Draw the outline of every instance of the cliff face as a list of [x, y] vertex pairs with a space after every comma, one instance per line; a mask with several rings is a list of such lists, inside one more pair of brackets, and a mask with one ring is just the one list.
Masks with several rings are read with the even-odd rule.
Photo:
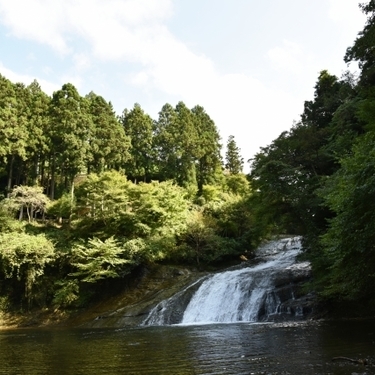
[[203, 275], [183, 267], [159, 265], [150, 265], [139, 270], [138, 274], [129, 280], [118, 280], [116, 288], [120, 291], [114, 294], [110, 289], [107, 294], [105, 290], [97, 301], [85, 308], [77, 310], [62, 310], [50, 308], [35, 309], [23, 312], [0, 312], [0, 329], [9, 329], [31, 327], [45, 327], [49, 326], [62, 327], [92, 327], [127, 326], [138, 325], [146, 314], [160, 301], [171, 296], [186, 284]]
[[[96, 302], [81, 310], [65, 311], [47, 309], [37, 310], [24, 314], [0, 314], [0, 327], [38, 327], [47, 326], [96, 328], [111, 327], [126, 327], [137, 326], [149, 319], [145, 324], [179, 324], [190, 301], [205, 280], [210, 280], [216, 291], [219, 286], [221, 275], [233, 275], [239, 279], [225, 278], [220, 290], [234, 288], [227, 300], [238, 298], [240, 302], [237, 307], [228, 306], [230, 313], [235, 312], [237, 308], [241, 311], [239, 321], [272, 321], [305, 319], [311, 317], [314, 312], [316, 302], [313, 293], [305, 294], [303, 285], [311, 278], [311, 268], [309, 262], [294, 262], [295, 253], [298, 253], [299, 240], [287, 239], [272, 243], [260, 249], [258, 256], [252, 260], [244, 262], [226, 270], [209, 275], [182, 267], [161, 265], [148, 265], [127, 279], [116, 279], [114, 283], [101, 289], [101, 293], [96, 295]], [[201, 311], [208, 298], [206, 294], [197, 307]], [[251, 294], [258, 288], [261, 292], [255, 301]], [[255, 306], [254, 315], [249, 318], [246, 314]], [[218, 291], [209, 298], [218, 300]], [[160, 312], [164, 314], [164, 320], [159, 320]], [[147, 317], [152, 310], [152, 319]], [[221, 302], [219, 309], [224, 309]], [[286, 251], [289, 246], [291, 254]], [[201, 277], [207, 275], [206, 279]]]
[[102, 327], [128, 327], [140, 325], [145, 319], [151, 310], [161, 301], [170, 297], [203, 275], [203, 273], [195, 272], [185, 268], [165, 266], [156, 266], [151, 269], [145, 269], [143, 274], [139, 280], [125, 290], [119, 295], [109, 300], [104, 300], [83, 313], [69, 320], [68, 323], [76, 326], [97, 328]]
[[[154, 287], [155, 292], [146, 294], [131, 303], [121, 303], [117, 308], [103, 314], [98, 314], [91, 322], [85, 323], [85, 327], [122, 327], [138, 325], [161, 325], [218, 322], [226, 323], [230, 322], [247, 321], [254, 322], [265, 321], [302, 320], [312, 316], [315, 301], [314, 294], [305, 294], [303, 286], [311, 276], [311, 268], [309, 262], [298, 262], [295, 257], [300, 251], [300, 243], [298, 239], [286, 239], [273, 242], [261, 249], [259, 256], [255, 259], [203, 277], [195, 273], [180, 269], [165, 271], [155, 278], [147, 278], [146, 288]], [[164, 285], [160, 284], [160, 280], [165, 280]]]

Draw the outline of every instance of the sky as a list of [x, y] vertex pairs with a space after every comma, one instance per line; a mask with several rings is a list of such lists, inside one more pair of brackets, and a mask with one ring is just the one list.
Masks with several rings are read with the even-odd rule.
[[124, 109], [131, 109], [137, 102], [155, 121], [163, 105], [168, 103], [174, 106], [181, 100], [190, 108], [200, 104], [216, 124], [222, 140], [224, 157], [228, 136], [233, 135], [245, 161], [245, 173], [250, 169], [247, 161], [300, 119], [305, 101], [313, 99], [314, 87], [320, 71], [324, 69], [340, 77], [348, 68], [354, 72], [358, 70], [357, 64], [346, 65], [343, 60], [347, 47], [351, 46], [366, 20], [355, 0], [115, 0], [0, 0], [0, 74], [14, 82], [31, 83], [35, 78], [49, 96], [67, 82], [72, 83], [83, 97], [92, 91], [110, 101], [119, 116]]

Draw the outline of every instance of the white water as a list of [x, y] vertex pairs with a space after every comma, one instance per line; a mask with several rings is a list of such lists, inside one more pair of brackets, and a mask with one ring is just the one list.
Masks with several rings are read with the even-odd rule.
[[[296, 239], [287, 239], [289, 240], [273, 242], [269, 244], [264, 248], [260, 250], [264, 253], [273, 253], [266, 262], [253, 267], [219, 273], [204, 281], [189, 303], [183, 315], [182, 324], [199, 323], [226, 322], [232, 322], [245, 321], [252, 322], [257, 321], [261, 303], [267, 298], [267, 293], [273, 289], [274, 276], [281, 270], [286, 268], [294, 264], [296, 255], [300, 252], [300, 241]], [[275, 313], [277, 308], [277, 302], [270, 298], [266, 301], [267, 314]]]
[[277, 296], [272, 293], [276, 277], [284, 270], [288, 270], [295, 262], [295, 258], [301, 250], [300, 237], [295, 237], [271, 242], [257, 250], [257, 254], [262, 257], [262, 263], [255, 266], [221, 272], [205, 278], [190, 300], [186, 307], [179, 315], [183, 316], [177, 322], [170, 318], [176, 310], [181, 308], [179, 302], [190, 286], [169, 299], [161, 302], [150, 313], [144, 323], [145, 325], [184, 324], [226, 323], [239, 322], [256, 322], [262, 309], [263, 314], [268, 315], [276, 313], [280, 304]]

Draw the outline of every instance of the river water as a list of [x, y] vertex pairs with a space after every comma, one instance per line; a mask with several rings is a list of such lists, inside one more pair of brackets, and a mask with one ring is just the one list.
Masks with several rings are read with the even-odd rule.
[[[40, 329], [8, 330], [0, 331], [0, 374], [13, 375], [92, 375], [107, 374], [162, 375], [244, 374], [299, 374], [303, 375], [330, 374], [336, 375], [357, 374], [375, 374], [374, 360], [375, 356], [375, 321], [364, 321], [269, 323], [242, 323], [176, 326], [144, 327], [121, 329]], [[350, 363], [344, 360], [332, 361], [332, 357], [345, 356], [353, 359], [368, 358], [371, 362], [367, 366]]]

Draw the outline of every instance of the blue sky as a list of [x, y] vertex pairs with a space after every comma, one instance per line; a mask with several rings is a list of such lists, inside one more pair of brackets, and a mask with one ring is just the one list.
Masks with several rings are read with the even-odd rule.
[[[366, 22], [355, 0], [92, 0], [0, 0], [0, 73], [12, 81], [29, 83], [36, 78], [46, 93], [51, 94], [65, 83], [73, 83], [82, 96], [92, 91], [112, 102], [117, 114], [137, 103], [155, 120], [164, 103], [175, 105], [181, 100], [191, 108], [197, 104], [202, 105], [218, 127], [224, 146], [230, 134], [234, 136], [245, 160], [251, 158], [262, 146], [266, 146], [283, 131], [289, 129], [302, 113], [304, 101], [313, 99], [314, 85], [321, 70], [325, 69], [339, 77], [347, 68], [343, 60], [346, 48], [350, 46]], [[356, 71], [356, 66], [352, 64], [351, 70]]]

